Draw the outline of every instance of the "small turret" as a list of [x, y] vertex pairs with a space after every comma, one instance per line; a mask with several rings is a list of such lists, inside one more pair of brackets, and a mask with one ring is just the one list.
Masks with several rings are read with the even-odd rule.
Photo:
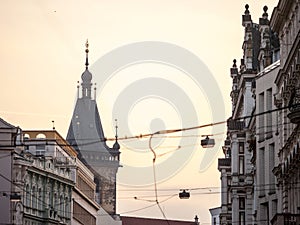
[[259, 20], [259, 30], [261, 35], [260, 38], [260, 51], [258, 56], [259, 66], [259, 70], [261, 71], [272, 63], [271, 53], [270, 38], [270, 25], [269, 27], [270, 22], [268, 19], [268, 12], [267, 14], [268, 7], [264, 5], [263, 10], [264, 12]]

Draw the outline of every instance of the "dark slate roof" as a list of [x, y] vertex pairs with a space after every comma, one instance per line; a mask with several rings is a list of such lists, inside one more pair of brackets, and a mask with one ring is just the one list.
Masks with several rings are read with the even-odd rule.
[[5, 119], [0, 118], [0, 128], [11, 128], [12, 129], [17, 128], [15, 126], [11, 124], [4, 120]]

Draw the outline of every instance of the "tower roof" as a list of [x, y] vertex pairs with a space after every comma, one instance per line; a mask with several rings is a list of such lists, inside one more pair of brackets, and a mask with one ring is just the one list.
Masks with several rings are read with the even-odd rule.
[[93, 167], [114, 166], [118, 167], [119, 165], [118, 160], [111, 161], [110, 158], [119, 155], [119, 151], [120, 147], [117, 141], [117, 132], [116, 135], [116, 142], [113, 148], [107, 146], [101, 121], [97, 105], [96, 100], [91, 98], [92, 76], [88, 69], [89, 62], [88, 61], [89, 45], [87, 40], [85, 47], [86, 59], [85, 67], [86, 66], [85, 70], [81, 77], [82, 79], [81, 87], [82, 91], [82, 97], [80, 98], [78, 93], [78, 97], [69, 128], [66, 140], [78, 151], [80, 157], [88, 164]]

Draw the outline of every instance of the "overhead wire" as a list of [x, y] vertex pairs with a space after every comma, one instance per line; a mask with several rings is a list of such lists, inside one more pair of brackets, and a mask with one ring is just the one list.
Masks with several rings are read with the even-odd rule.
[[[210, 126], [218, 125], [228, 122], [226, 121], [222, 121], [220, 122], [219, 122], [198, 126], [186, 128], [177, 129], [173, 130], [165, 130], [169, 133], [175, 133], [181, 131], [185, 131], [189, 130], [202, 128]], [[168, 221], [164, 212], [160, 206], [158, 201], [157, 188], [156, 186], [155, 192], [156, 190], [155, 196], [156, 200], [156, 204], [157, 204], [162, 214], [167, 221]], [[242, 117], [244, 119], [249, 118], [254, 116], [258, 116], [266, 113], [270, 113], [279, 110], [277, 109], [275, 110], [269, 110], [265, 112], [255, 114], [255, 115], [248, 116]], [[158, 132], [157, 132], [150, 134], [145, 134], [141, 136], [143, 137], [147, 137], [152, 136], [149, 138], [153, 137], [154, 134], [161, 134], [159, 130]], [[139, 136], [126, 137], [124, 138], [119, 138], [119, 140], [126, 140], [135, 138], [139, 137], [140, 139], [141, 135]], [[85, 143], [86, 144], [93, 144], [98, 142], [100, 141], [93, 141], [95, 142]], [[106, 139], [104, 140], [100, 140], [103, 141], [109, 140], [111, 139]], [[7, 156], [0, 156], [3, 157], [7, 157], [10, 155], [5, 155]], [[281, 110], [288, 107], [286, 107], [279, 109]], [[153, 160], [153, 165], [155, 162], [155, 160]], [[155, 177], [155, 173], [154, 174], [154, 179], [156, 179]], [[1, 175], [0, 173], [1, 177], [3, 177], [2, 173]], [[210, 194], [211, 192], [209, 193], [204, 193], [206, 194]], [[240, 119], [242, 118], [237, 118]], [[173, 136], [168, 136], [171, 137]], [[181, 137], [183, 137], [182, 135]], [[156, 158], [156, 155], [155, 156]], [[155, 169], [154, 171], [155, 172]]]

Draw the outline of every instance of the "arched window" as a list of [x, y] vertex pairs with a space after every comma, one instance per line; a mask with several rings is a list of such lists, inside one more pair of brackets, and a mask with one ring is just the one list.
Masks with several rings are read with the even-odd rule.
[[36, 135], [36, 139], [46, 139], [46, 135], [42, 133], [40, 133]]
[[30, 139], [30, 135], [27, 133], [25, 133], [23, 137], [25, 138], [23, 139]]

